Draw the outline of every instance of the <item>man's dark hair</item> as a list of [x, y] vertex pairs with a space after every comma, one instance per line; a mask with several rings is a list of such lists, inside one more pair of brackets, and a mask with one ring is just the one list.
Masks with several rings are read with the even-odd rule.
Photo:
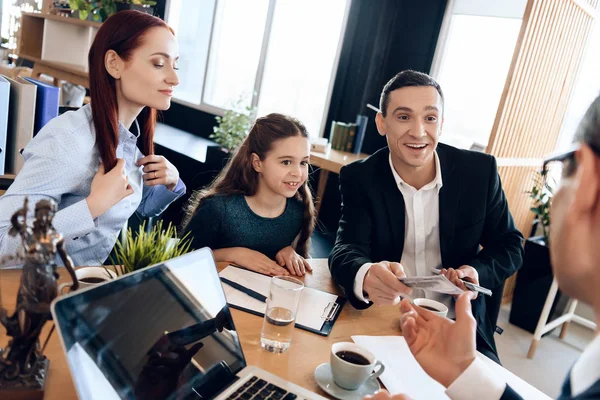
[[441, 87], [437, 81], [428, 75], [414, 70], [405, 70], [400, 72], [387, 82], [382, 91], [380, 98], [380, 110], [385, 118], [387, 111], [387, 107], [389, 103], [389, 96], [392, 91], [405, 87], [414, 86], [430, 86], [435, 88], [438, 92], [441, 98], [442, 108], [444, 105], [444, 98]]
[[598, 96], [592, 103], [587, 110], [582, 120], [579, 125], [575, 135], [575, 142], [588, 144], [596, 150], [600, 149], [600, 96]]

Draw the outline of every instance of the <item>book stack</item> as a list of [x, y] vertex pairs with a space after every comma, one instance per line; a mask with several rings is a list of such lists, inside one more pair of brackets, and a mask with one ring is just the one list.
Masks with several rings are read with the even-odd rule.
[[358, 115], [355, 123], [347, 123], [336, 121], [332, 121], [330, 137], [331, 148], [335, 150], [350, 152], [357, 154], [361, 152], [363, 142], [367, 124], [369, 119], [363, 115]]
[[40, 129], [49, 121], [58, 115], [59, 89], [55, 87], [31, 78], [20, 78], [12, 79], [5, 76], [0, 76], [0, 175], [8, 173], [17, 174], [21, 169], [24, 161], [21, 153], [24, 148]]

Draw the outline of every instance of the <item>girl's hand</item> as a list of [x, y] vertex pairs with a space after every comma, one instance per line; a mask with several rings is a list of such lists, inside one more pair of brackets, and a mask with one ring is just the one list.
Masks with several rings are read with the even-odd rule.
[[235, 263], [243, 267], [263, 274], [272, 276], [281, 275], [289, 275], [286, 269], [278, 265], [272, 260], [260, 252], [245, 248], [236, 249]]
[[276, 256], [276, 260], [279, 265], [287, 268], [292, 275], [299, 276], [304, 276], [307, 271], [312, 272], [312, 268], [306, 260], [302, 256], [298, 255], [295, 251], [291, 246], [287, 246], [279, 251]]
[[149, 155], [138, 160], [136, 164], [139, 166], [143, 166], [143, 179], [146, 186], [165, 185], [169, 190], [173, 191], [175, 188], [179, 180], [179, 174], [177, 168], [164, 157], [156, 155]]

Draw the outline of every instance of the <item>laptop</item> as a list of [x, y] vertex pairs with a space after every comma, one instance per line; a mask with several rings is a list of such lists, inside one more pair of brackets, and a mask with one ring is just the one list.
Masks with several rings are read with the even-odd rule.
[[204, 248], [95, 286], [57, 298], [52, 305], [52, 313], [78, 395], [81, 400], [145, 399], [238, 399], [242, 400], [257, 399], [325, 399], [316, 394], [254, 366], [248, 366], [223, 291], [211, 250]]

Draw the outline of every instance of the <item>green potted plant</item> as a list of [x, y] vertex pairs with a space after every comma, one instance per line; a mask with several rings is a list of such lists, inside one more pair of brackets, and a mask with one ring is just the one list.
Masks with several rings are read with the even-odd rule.
[[218, 125], [213, 128], [214, 133], [209, 136], [213, 140], [224, 150], [229, 152], [238, 147], [247, 135], [256, 117], [256, 107], [244, 106], [244, 98], [242, 96], [234, 102], [229, 110], [226, 110], [223, 116], [217, 116], [216, 119]]
[[191, 239], [188, 234], [184, 235], [181, 239], [177, 239], [177, 230], [170, 222], [166, 230], [163, 230], [163, 221], [161, 220], [154, 225], [152, 229], [146, 231], [146, 225], [144, 221], [135, 233], [131, 228], [128, 229], [124, 243], [117, 241], [115, 248], [115, 256], [111, 258], [111, 262], [116, 266], [121, 266], [121, 268], [117, 268], [118, 273], [122, 274], [131, 272], [187, 253], [191, 251]]
[[84, 20], [88, 19], [97, 22], [102, 22], [112, 15], [119, 11], [126, 9], [134, 9], [152, 14], [153, 14], [153, 8], [156, 4], [156, 1], [138, 0], [69, 0], [69, 4], [70, 8], [78, 13], [79, 19]]
[[[530, 332], [534, 333], [549, 290], [552, 283], [553, 277], [550, 260], [550, 253], [548, 245], [550, 240], [550, 208], [556, 185], [556, 181], [548, 174], [548, 170], [541, 170], [536, 172], [531, 190], [526, 193], [534, 201], [530, 210], [536, 215], [529, 238], [525, 242], [523, 264], [517, 275], [511, 310], [509, 318], [509, 322]], [[552, 307], [549, 321], [555, 318], [556, 314], [560, 315], [566, 306], [568, 298], [561, 295], [559, 290]], [[536, 235], [538, 228], [541, 229], [541, 235]]]

